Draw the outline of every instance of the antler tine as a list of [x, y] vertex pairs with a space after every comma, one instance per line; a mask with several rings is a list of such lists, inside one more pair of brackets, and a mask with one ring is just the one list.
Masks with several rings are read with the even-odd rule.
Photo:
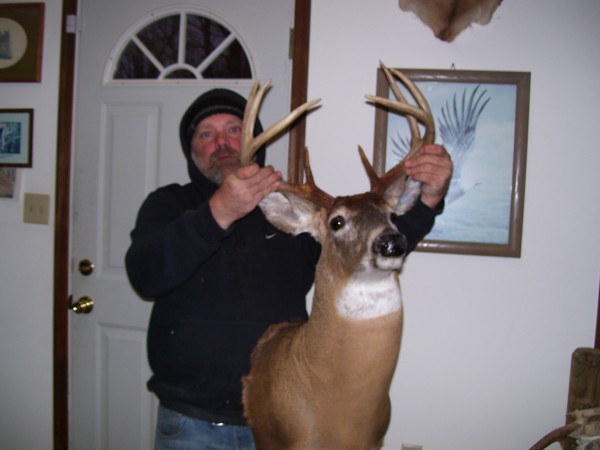
[[[400, 71], [396, 69], [389, 69], [382, 63], [380, 63], [383, 71], [397, 99], [396, 101], [385, 98], [368, 95], [365, 97], [374, 103], [407, 115], [407, 119], [411, 129], [411, 149], [405, 159], [410, 159], [416, 154], [421, 147], [428, 144], [432, 144], [435, 140], [435, 128], [432, 114], [427, 101], [418, 88], [410, 79]], [[417, 102], [418, 106], [410, 105], [401, 93], [392, 76], [392, 74], [399, 79], [406, 86]], [[425, 133], [421, 140], [415, 118], [424, 123], [425, 127]]]
[[322, 190], [315, 184], [309, 159], [308, 149], [305, 147], [304, 156], [304, 169], [306, 177], [306, 180], [304, 184], [293, 184], [285, 182], [281, 182], [281, 185], [278, 191], [291, 193], [307, 199], [314, 203], [326, 208], [329, 208], [332, 204], [335, 198]]
[[362, 162], [370, 182], [370, 192], [372, 192], [383, 196], [388, 186], [400, 177], [405, 175], [405, 167], [404, 160], [399, 163], [383, 175], [384, 176], [379, 177], [371, 164], [365, 155], [361, 146], [359, 146], [359, 151]]
[[[380, 60], [380, 65], [389, 85], [393, 92], [397, 100], [404, 104], [409, 105], [408, 102], [402, 93], [399, 87], [395, 81], [392, 74], [388, 68]], [[406, 118], [408, 122], [411, 134], [411, 148], [417, 145], [421, 138], [420, 132], [416, 118], [410, 115], [407, 115]]]
[[257, 79], [253, 84], [249, 94], [244, 113], [242, 128], [242, 165], [246, 165], [252, 158], [255, 152], [249, 155], [248, 154], [248, 150], [253, 139], [253, 134], [257, 116], [264, 94], [270, 86], [271, 81], [269, 79], [260, 89], [260, 84]]
[[263, 98], [271, 83], [269, 79], [259, 90], [259, 81], [255, 82], [251, 90], [244, 113], [242, 135], [241, 165], [248, 165], [256, 152], [267, 142], [289, 127], [297, 118], [318, 103], [321, 99], [315, 99], [307, 102], [295, 109], [285, 117], [277, 122], [257, 136], [253, 137], [254, 128], [258, 114]]
[[[427, 101], [418, 88], [409, 78], [397, 69], [389, 69], [381, 62], [381, 67], [397, 100], [392, 100], [385, 98], [367, 95], [367, 99], [374, 103], [406, 115], [411, 132], [411, 148], [407, 155], [396, 165], [381, 177], [374, 178], [367, 168], [367, 172], [371, 183], [371, 191], [382, 194], [395, 180], [406, 175], [405, 161], [415, 156], [424, 145], [432, 144], [435, 139], [435, 127], [432, 114]], [[398, 78], [407, 88], [419, 106], [409, 105], [395, 81], [394, 77]], [[425, 126], [425, 133], [421, 139], [417, 121], [423, 122]]]
[[380, 192], [380, 186], [381, 180], [377, 174], [375, 170], [366, 156], [362, 147], [360, 145], [358, 146], [360, 157], [370, 182], [371, 188], [371, 192]]
[[423, 121], [425, 127], [425, 131], [422, 141], [421, 139], [422, 146], [424, 145], [433, 144], [435, 140], [435, 127], [432, 113], [428, 102], [422, 93], [412, 80], [403, 73], [397, 69], [390, 69], [390, 72], [403, 82], [415, 99], [420, 108], [421, 109], [416, 108], [419, 114], [414, 116]]

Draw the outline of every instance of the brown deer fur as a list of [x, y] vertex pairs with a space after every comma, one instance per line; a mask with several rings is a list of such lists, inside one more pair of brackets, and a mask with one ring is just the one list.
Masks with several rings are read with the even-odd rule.
[[[388, 393], [398, 356], [402, 326], [401, 298], [397, 272], [401, 263], [399, 258], [394, 269], [373, 274], [376, 269], [368, 267], [372, 258], [371, 243], [380, 234], [394, 232], [389, 221], [390, 207], [382, 202], [364, 207], [365, 195], [337, 199], [330, 211], [319, 210], [318, 237], [323, 246], [316, 273], [314, 305], [309, 321], [302, 323], [282, 324], [271, 327], [253, 354], [251, 374], [245, 378], [244, 402], [247, 417], [254, 432], [257, 448], [261, 450], [316, 449], [346, 450], [351, 449], [376, 449], [381, 448], [390, 417], [390, 404]], [[395, 306], [388, 314], [364, 320], [341, 317], [336, 307], [336, 301], [342, 297], [354, 277], [362, 273], [367, 277], [381, 277], [381, 282], [390, 286], [388, 294]], [[349, 228], [345, 236], [337, 237], [333, 231], [326, 229], [327, 218], [337, 216], [342, 210]], [[357, 236], [349, 241], [349, 233]]]
[[[306, 183], [301, 185], [282, 183], [280, 189], [262, 200], [260, 206], [269, 221], [284, 232], [292, 234], [309, 233], [322, 244], [321, 256], [316, 268], [313, 306], [309, 321], [274, 325], [267, 330], [253, 351], [250, 373], [244, 379], [243, 402], [246, 419], [251, 427], [258, 450], [380, 450], [390, 419], [390, 402], [388, 393], [398, 358], [402, 329], [402, 302], [398, 275], [406, 253], [406, 238], [395, 228], [394, 219], [412, 207], [420, 192], [420, 184], [407, 178], [403, 160], [382, 176], [378, 176], [360, 148], [360, 154], [371, 184], [370, 193], [334, 198], [315, 186], [306, 152], [305, 157]], [[409, 111], [412, 134], [411, 149], [405, 160], [417, 154], [421, 147], [434, 141], [433, 119], [426, 101], [413, 83], [397, 70], [381, 65], [398, 101], [367, 96], [370, 101], [404, 113]], [[399, 78], [411, 91], [420, 107], [408, 106], [392, 76]], [[426, 132], [421, 140], [417, 119], [425, 123]]]
[[399, 0], [399, 7], [403, 10], [415, 13], [426, 25], [432, 29], [436, 37], [447, 42], [451, 42], [466, 28], [472, 23], [476, 23], [485, 25], [489, 23], [493, 14], [503, 0]]

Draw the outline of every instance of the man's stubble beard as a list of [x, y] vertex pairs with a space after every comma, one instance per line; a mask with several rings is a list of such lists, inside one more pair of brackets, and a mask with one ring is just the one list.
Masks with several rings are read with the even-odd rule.
[[[227, 146], [216, 150], [210, 157], [208, 162], [205, 163], [197, 158], [193, 152], [191, 154], [192, 159], [198, 169], [207, 179], [220, 186], [227, 175], [241, 166], [240, 153]], [[233, 156], [235, 160], [228, 159], [223, 161], [219, 161], [219, 158], [226, 155]]]

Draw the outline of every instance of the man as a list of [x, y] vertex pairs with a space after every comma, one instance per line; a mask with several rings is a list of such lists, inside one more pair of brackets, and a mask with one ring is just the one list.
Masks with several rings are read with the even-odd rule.
[[[246, 100], [230, 90], [215, 89], [200, 96], [187, 110], [180, 123], [180, 140], [187, 162], [191, 182], [183, 186], [172, 184], [150, 194], [141, 207], [126, 257], [127, 272], [132, 285], [143, 296], [155, 299], [148, 332], [148, 355], [153, 374], [147, 385], [160, 399], [155, 449], [254, 449], [252, 434], [245, 425], [241, 400], [241, 377], [249, 371], [250, 354], [258, 339], [270, 324], [299, 318], [306, 319], [305, 297], [312, 286], [320, 245], [309, 235], [292, 236], [281, 232], [267, 221], [256, 204], [277, 188], [282, 175], [269, 166], [264, 166], [265, 146], [257, 152], [254, 164], [240, 168], [239, 156], [242, 121]], [[397, 226], [406, 236], [411, 250], [431, 228], [436, 215], [440, 213], [452, 169], [451, 161], [444, 149], [438, 146], [429, 146], [409, 164], [409, 174], [423, 183], [422, 196], [413, 209], [398, 220]], [[263, 130], [257, 119], [255, 135]]]

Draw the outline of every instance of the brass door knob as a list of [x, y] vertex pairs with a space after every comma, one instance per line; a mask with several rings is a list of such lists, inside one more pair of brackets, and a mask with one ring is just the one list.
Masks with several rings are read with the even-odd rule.
[[88, 314], [92, 312], [94, 305], [93, 299], [87, 296], [83, 296], [74, 303], [73, 303], [71, 298], [69, 306], [71, 310], [77, 314]]
[[93, 263], [93, 262], [88, 259], [81, 259], [83, 260], [79, 261], [78, 268], [79, 272], [83, 275], [86, 276], [90, 275], [93, 271], [95, 267]]

